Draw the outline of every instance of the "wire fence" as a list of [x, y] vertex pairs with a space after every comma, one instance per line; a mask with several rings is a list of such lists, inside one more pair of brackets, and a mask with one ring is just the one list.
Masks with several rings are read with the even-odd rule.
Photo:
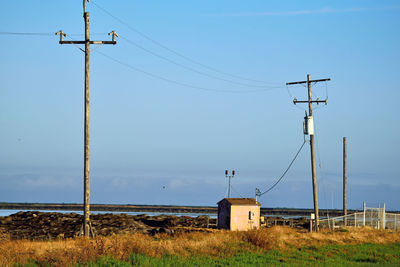
[[400, 214], [388, 213], [386, 213], [386, 220], [385, 224], [387, 229], [389, 229], [400, 230]]
[[344, 227], [363, 227], [368, 226], [377, 229], [383, 229], [400, 230], [400, 214], [390, 213], [385, 212], [385, 206], [382, 208], [376, 208], [368, 207], [364, 206], [364, 210], [361, 212], [356, 212], [348, 215], [324, 219], [319, 221], [320, 228], [338, 229]]

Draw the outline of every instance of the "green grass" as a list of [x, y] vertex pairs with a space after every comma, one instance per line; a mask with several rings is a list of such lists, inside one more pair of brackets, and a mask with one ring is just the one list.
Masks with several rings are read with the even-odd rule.
[[[96, 262], [90, 262], [84, 265], [92, 267], [113, 266], [117, 267], [134, 266], [142, 266], [146, 267], [157, 266], [167, 266], [171, 267], [190, 266], [279, 266], [400, 266], [400, 243], [383, 245], [379, 244], [345, 245], [311, 246], [300, 248], [290, 248], [286, 250], [273, 250], [261, 253], [241, 253], [231, 257], [222, 257], [218, 258], [204, 257], [186, 257], [166, 255], [160, 258], [151, 257], [141, 254], [132, 254], [127, 261], [121, 261], [108, 257], [103, 257]], [[31, 263], [24, 266], [50, 266], [45, 263]]]

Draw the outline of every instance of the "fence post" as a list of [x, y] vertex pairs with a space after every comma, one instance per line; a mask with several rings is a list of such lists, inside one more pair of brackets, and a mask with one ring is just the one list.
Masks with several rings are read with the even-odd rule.
[[370, 225], [371, 227], [375, 227], [373, 224], [373, 219], [372, 221], [373, 217], [372, 219], [372, 213], [373, 213], [371, 209], [370, 216]]
[[397, 230], [397, 214], [395, 214], [394, 217], [395, 217], [394, 219], [395, 227], [394, 225], [394, 230]]
[[327, 215], [328, 219], [327, 217], [328, 221], [328, 226], [329, 230], [331, 230], [330, 219], [329, 214], [328, 213]]
[[366, 204], [367, 203], [363, 202], [363, 225], [365, 228], [365, 223], [366, 209]]
[[382, 210], [383, 215], [382, 213], [383, 220], [383, 230], [385, 230], [386, 226], [386, 214], [385, 209], [386, 205], [384, 202], [383, 207], [383, 212]]
[[356, 222], [356, 211], [354, 214], [354, 227], [357, 227]]

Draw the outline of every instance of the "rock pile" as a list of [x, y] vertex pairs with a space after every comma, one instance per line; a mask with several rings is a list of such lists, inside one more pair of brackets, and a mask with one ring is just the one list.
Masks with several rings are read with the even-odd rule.
[[[5, 217], [0, 217], [0, 233], [4, 236], [8, 235], [13, 239], [20, 239], [43, 240], [62, 238], [69, 238], [78, 236], [81, 231], [83, 216], [75, 213], [40, 212], [36, 211], [30, 211], [26, 212], [21, 212]], [[149, 234], [164, 233], [173, 234], [180, 227], [204, 228], [208, 226], [210, 220], [208, 216], [200, 216], [196, 218], [184, 216], [170, 216], [162, 215], [158, 216], [138, 215], [134, 216], [125, 214], [95, 214], [90, 217], [95, 234], [101, 236], [106, 236], [114, 234], [141, 233]]]

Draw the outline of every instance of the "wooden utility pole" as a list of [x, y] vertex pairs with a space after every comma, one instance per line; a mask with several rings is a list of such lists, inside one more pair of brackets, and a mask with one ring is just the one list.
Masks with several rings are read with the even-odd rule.
[[85, 25], [85, 41], [64, 41], [62, 38], [68, 36], [61, 30], [55, 34], [60, 36], [59, 44], [75, 44], [73, 45], [82, 44], [86, 45], [84, 50], [85, 56], [85, 80], [84, 107], [85, 111], [84, 118], [84, 219], [82, 228], [84, 236], [89, 237], [91, 232], [93, 236], [93, 233], [90, 221], [90, 196], [89, 161], [90, 158], [89, 153], [89, 76], [90, 48], [90, 44], [95, 44], [99, 45], [104, 44], [111, 44], [115, 45], [116, 43], [115, 37], [119, 36], [113, 31], [108, 34], [112, 36], [112, 41], [90, 41], [89, 24], [89, 12], [86, 12], [86, 1], [89, 2], [89, 0], [83, 0], [83, 14]]
[[[311, 131], [307, 131], [310, 136], [310, 140], [311, 162], [312, 175], [313, 193], [314, 211], [315, 215], [315, 231], [318, 231], [319, 225], [319, 221], [318, 198], [317, 192], [316, 171], [315, 159], [314, 140], [314, 133], [312, 128]], [[295, 98], [293, 101], [294, 104], [301, 103], [308, 103], [309, 111], [308, 117], [306, 117], [307, 123], [311, 123], [313, 125], [312, 103], [323, 103], [327, 104], [327, 99], [323, 100], [312, 100], [311, 88], [311, 84], [319, 82], [327, 81], [331, 80], [329, 79], [310, 80], [310, 74], [307, 75], [307, 80], [305, 81], [292, 82], [286, 83], [286, 85], [307, 84], [308, 92], [308, 100], [299, 101]]]
[[345, 216], [344, 219], [344, 225], [347, 226], [347, 219], [346, 214], [347, 216], [347, 150], [346, 137], [343, 137], [343, 215]]

